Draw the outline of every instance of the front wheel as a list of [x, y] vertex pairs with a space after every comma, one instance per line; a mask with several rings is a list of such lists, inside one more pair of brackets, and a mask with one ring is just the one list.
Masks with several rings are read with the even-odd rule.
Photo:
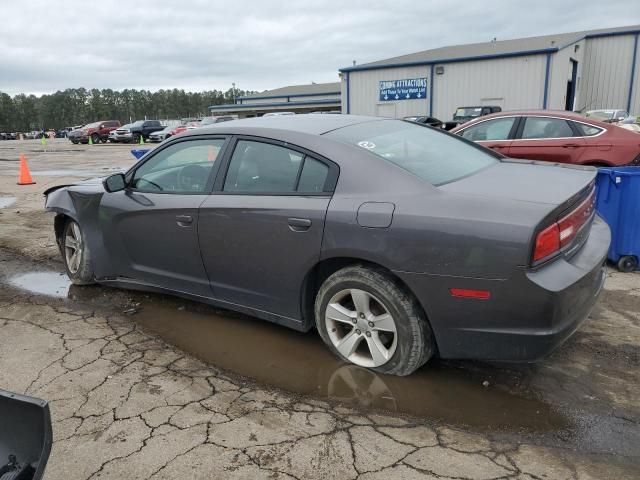
[[91, 137], [93, 144], [98, 144], [100, 141], [100, 136], [97, 134], [92, 134]]
[[334, 353], [345, 361], [383, 373], [404, 376], [410, 374], [429, 360], [436, 348], [431, 330], [420, 306], [412, 295], [404, 290], [393, 277], [382, 271], [361, 266], [353, 266], [342, 269], [330, 276], [322, 285], [316, 298], [315, 307], [316, 326], [322, 339]]
[[84, 285], [94, 283], [94, 276], [91, 261], [91, 257], [88, 245], [86, 244], [83, 233], [78, 223], [73, 220], [69, 220], [65, 226], [63, 233], [62, 242], [63, 259], [67, 273], [73, 284], [80, 285]]

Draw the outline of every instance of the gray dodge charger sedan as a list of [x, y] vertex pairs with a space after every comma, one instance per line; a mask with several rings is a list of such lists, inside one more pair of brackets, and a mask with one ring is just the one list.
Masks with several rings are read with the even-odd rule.
[[56, 212], [54, 228], [69, 277], [77, 284], [97, 282], [116, 286], [165, 292], [251, 314], [301, 331], [316, 328], [326, 345], [343, 360], [384, 373], [408, 375], [432, 357], [520, 361], [533, 361], [550, 352], [576, 330], [595, 304], [605, 278], [604, 263], [610, 240], [610, 230], [594, 211], [594, 168], [511, 160], [448, 133], [406, 121], [345, 115], [298, 115], [231, 121], [185, 133], [163, 143], [124, 173], [46, 191], [46, 209]]

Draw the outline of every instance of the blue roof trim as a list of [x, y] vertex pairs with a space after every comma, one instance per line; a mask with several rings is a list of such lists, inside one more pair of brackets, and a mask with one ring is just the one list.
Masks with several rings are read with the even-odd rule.
[[427, 61], [405, 62], [395, 64], [347, 67], [339, 70], [341, 72], [360, 71], [386, 69], [406, 67], [431, 65], [434, 64], [440, 64], [455, 63], [467, 61], [477, 61], [494, 59], [515, 57], [553, 53], [557, 52], [559, 48], [551, 48], [511, 52], [507, 53], [475, 56], [452, 58], [446, 58]]
[[562, 50], [586, 39], [597, 38], [618, 36], [627, 35], [631, 35], [640, 33], [640, 30], [636, 29], [634, 30], [628, 30], [616, 32], [605, 32], [597, 34], [588, 34], [581, 37], [559, 48], [559, 50]]
[[553, 47], [544, 49], [526, 50], [504, 53], [454, 58], [444, 58], [440, 59], [411, 62], [401, 62], [393, 64], [381, 65], [369, 65], [346, 67], [339, 70], [341, 72], [358, 71], [375, 70], [427, 65], [452, 63], [468, 61], [475, 61], [504, 58], [553, 53], [554, 53], [585, 39], [635, 34], [640, 33], [639, 29], [614, 32], [605, 32], [601, 33], [587, 34], [580, 38], [575, 40], [570, 43], [560, 47]]
[[330, 95], [341, 95], [340, 91], [335, 92], [317, 93], [300, 94], [280, 95], [256, 96], [245, 96], [237, 97], [237, 100], [253, 100], [270, 99], [285, 98], [306, 97], [310, 97]]
[[339, 107], [341, 103], [340, 98], [335, 100], [316, 100], [293, 102], [277, 102], [257, 104], [235, 104], [213, 105], [209, 106], [209, 110], [222, 110], [245, 109], [252, 109], [259, 110], [263, 108], [279, 106], [293, 106], [291, 107], [309, 105], [330, 105], [334, 104]]

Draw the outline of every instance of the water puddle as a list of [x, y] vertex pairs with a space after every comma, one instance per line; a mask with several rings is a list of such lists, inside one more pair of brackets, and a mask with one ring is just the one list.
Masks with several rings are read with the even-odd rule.
[[13, 197], [0, 197], [0, 209], [8, 207], [14, 204], [17, 198]]
[[[175, 346], [203, 360], [261, 383], [278, 387], [291, 392], [338, 401], [357, 407], [403, 413], [415, 416], [488, 430], [555, 431], [565, 428], [569, 421], [544, 402], [509, 392], [507, 388], [499, 388], [493, 384], [492, 368], [488, 366], [489, 375], [443, 362], [434, 361], [408, 377], [380, 375], [366, 369], [342, 363], [330, 353], [315, 332], [304, 334], [248, 317], [232, 313], [201, 313], [145, 302], [141, 311], [133, 316], [134, 320]], [[488, 387], [482, 384], [487, 378], [492, 379]]]
[[60, 298], [67, 298], [71, 284], [68, 277], [65, 273], [51, 272], [30, 272], [13, 276], [8, 279], [8, 283], [14, 287], [23, 290], [36, 294]]

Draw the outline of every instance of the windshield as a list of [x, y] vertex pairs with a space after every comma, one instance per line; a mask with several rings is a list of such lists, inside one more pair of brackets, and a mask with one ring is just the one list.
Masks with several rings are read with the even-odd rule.
[[384, 120], [368, 122], [341, 128], [327, 133], [327, 136], [351, 145], [357, 146], [402, 168], [436, 186], [449, 183], [472, 174], [486, 167], [499, 162], [496, 158], [482, 149], [445, 133], [410, 122], [395, 120]]
[[457, 109], [454, 115], [454, 119], [456, 117], [477, 117], [481, 116], [482, 108], [480, 107], [463, 107]]
[[95, 128], [99, 127], [102, 123], [103, 122], [93, 122], [95, 123], [88, 124], [84, 127], [87, 128]]
[[144, 123], [144, 121], [142, 120], [138, 121], [137, 121], [132, 124], [129, 125], [131, 126], [142, 126]]

